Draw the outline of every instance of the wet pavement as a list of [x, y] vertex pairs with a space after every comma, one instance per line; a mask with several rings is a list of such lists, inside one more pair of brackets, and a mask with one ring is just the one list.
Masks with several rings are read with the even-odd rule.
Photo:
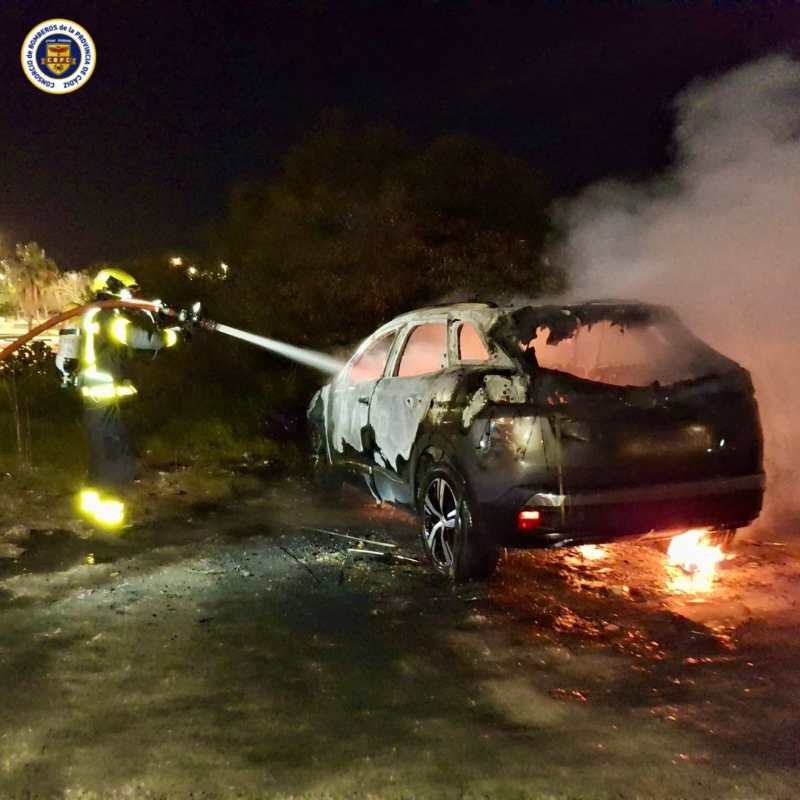
[[298, 797], [791, 798], [800, 784], [800, 562], [777, 534], [742, 542], [705, 582], [667, 564], [662, 547], [650, 545], [508, 553], [491, 582], [452, 587], [421, 563], [389, 563], [349, 552], [359, 543], [309, 529], [320, 528], [397, 546], [364, 545], [421, 560], [413, 518], [347, 491], [336, 499], [321, 496], [301, 481], [280, 479], [233, 507], [200, 509], [196, 514], [153, 520], [118, 537], [88, 537], [65, 531], [7, 530], [0, 540], [0, 681], [0, 797], [134, 798]]

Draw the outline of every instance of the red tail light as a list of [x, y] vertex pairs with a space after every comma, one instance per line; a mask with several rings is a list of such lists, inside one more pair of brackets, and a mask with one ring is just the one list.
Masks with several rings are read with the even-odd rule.
[[533, 530], [539, 527], [541, 523], [541, 516], [540, 511], [533, 509], [523, 509], [518, 512], [517, 521], [517, 527], [519, 531], [528, 531]]

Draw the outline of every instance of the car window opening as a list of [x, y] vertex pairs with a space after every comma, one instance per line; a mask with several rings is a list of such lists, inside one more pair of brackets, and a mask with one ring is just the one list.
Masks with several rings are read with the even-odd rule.
[[618, 386], [647, 386], [655, 384], [668, 384], [700, 378], [713, 373], [720, 366], [708, 352], [699, 352], [693, 339], [665, 324], [653, 323], [628, 326], [608, 320], [601, 320], [588, 324], [578, 324], [571, 335], [557, 337], [547, 325], [539, 325], [533, 338], [521, 347], [524, 351], [535, 357], [535, 364], [542, 368], [560, 371], [586, 380]]
[[412, 377], [437, 372], [441, 370], [447, 366], [447, 323], [429, 323], [417, 326], [413, 329], [406, 342], [397, 373], [398, 377]]
[[463, 361], [478, 362], [485, 362], [489, 360], [489, 353], [483, 341], [474, 326], [468, 323], [462, 323], [458, 329], [458, 348], [459, 360]]
[[351, 365], [348, 376], [349, 382], [353, 384], [371, 380], [376, 380], [382, 376], [385, 368], [386, 362], [394, 340], [396, 332], [392, 331], [373, 342]]

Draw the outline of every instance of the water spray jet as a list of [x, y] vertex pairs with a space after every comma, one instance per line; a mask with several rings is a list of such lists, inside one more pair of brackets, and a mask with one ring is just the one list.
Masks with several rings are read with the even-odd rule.
[[343, 366], [343, 362], [329, 355], [244, 331], [230, 326], [209, 321], [203, 321], [201, 326], [207, 329], [230, 336], [304, 365], [331, 374], [337, 373]]

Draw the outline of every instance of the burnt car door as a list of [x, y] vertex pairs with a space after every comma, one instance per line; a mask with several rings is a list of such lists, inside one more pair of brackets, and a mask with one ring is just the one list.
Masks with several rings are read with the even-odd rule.
[[409, 503], [411, 498], [408, 462], [422, 423], [440, 407], [444, 408], [449, 398], [445, 373], [449, 365], [448, 350], [448, 319], [444, 316], [440, 319], [432, 319], [412, 325], [407, 329], [390, 367], [389, 374], [378, 382], [371, 399], [369, 421], [373, 436], [372, 462], [375, 485], [381, 498], [391, 502]]
[[384, 373], [388, 358], [397, 334], [396, 328], [367, 341], [354, 355], [332, 384], [328, 424], [329, 444], [333, 461], [356, 472], [364, 472], [369, 470], [368, 460], [372, 445], [371, 434], [368, 426], [369, 404], [376, 385]]

